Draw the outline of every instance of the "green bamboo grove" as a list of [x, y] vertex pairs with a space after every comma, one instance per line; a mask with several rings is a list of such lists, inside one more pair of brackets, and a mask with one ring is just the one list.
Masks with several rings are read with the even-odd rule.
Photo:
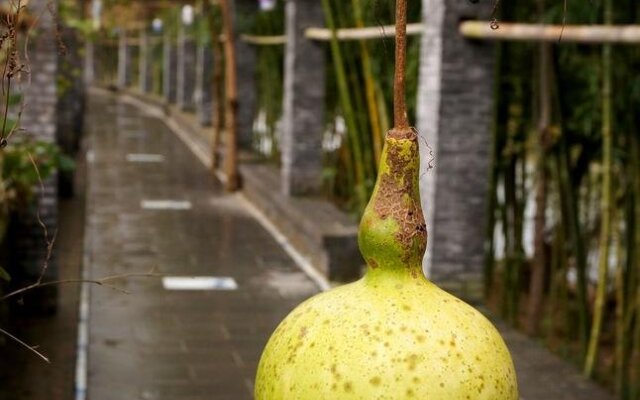
[[[563, 43], [549, 45], [501, 43], [498, 52], [494, 142], [487, 241], [486, 284], [489, 304], [514, 325], [543, 338], [550, 347], [582, 368], [586, 376], [593, 376], [616, 390], [620, 399], [640, 399], [640, 152], [640, 106], [640, 52], [636, 46], [582, 45]], [[568, 7], [568, 23], [593, 24], [638, 24], [640, 6], [634, 1], [613, 2], [606, 0], [579, 7]], [[506, 21], [559, 23], [563, 17], [563, 3], [539, 1], [526, 6], [503, 3], [500, 17]]]

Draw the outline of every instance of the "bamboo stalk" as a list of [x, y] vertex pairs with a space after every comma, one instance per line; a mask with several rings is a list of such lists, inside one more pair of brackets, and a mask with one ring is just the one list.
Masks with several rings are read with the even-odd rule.
[[[622, 261], [624, 256], [623, 245], [619, 229], [614, 228], [612, 239], [616, 246], [616, 260], [615, 281], [614, 279], [616, 304], [615, 311], [615, 341], [614, 345], [615, 365], [615, 388], [617, 393], [622, 393], [625, 386], [625, 364], [626, 355], [625, 353], [627, 349], [625, 337], [625, 314], [626, 310], [625, 287], [625, 269]], [[612, 219], [614, 222], [613, 226], [619, 226], [618, 222], [620, 217], [621, 212], [614, 209]]]
[[[330, 42], [331, 53], [334, 60], [334, 67], [343, 115], [347, 126], [349, 143], [351, 144], [355, 166], [354, 167], [356, 178], [356, 186], [364, 185], [365, 180], [363, 152], [360, 145], [358, 136], [359, 132], [358, 126], [356, 122], [351, 94], [347, 81], [344, 61], [338, 40], [336, 34], [336, 25], [333, 17], [332, 8], [328, 0], [322, 0], [322, 3], [328, 27], [332, 32], [332, 38]], [[359, 209], [363, 209], [366, 204], [366, 197], [361, 189], [357, 194], [357, 201], [359, 205]]]
[[551, 102], [550, 67], [551, 49], [548, 44], [540, 44], [539, 49], [539, 69], [538, 67], [540, 89], [539, 96], [539, 113], [537, 151], [537, 172], [536, 195], [535, 199], [536, 209], [534, 235], [534, 258], [530, 285], [527, 324], [526, 328], [528, 335], [535, 336], [539, 333], [544, 297], [544, 289], [546, 278], [546, 265], [547, 261], [545, 243], [546, 210], [547, 206], [548, 174], [546, 163], [546, 154], [548, 150], [550, 138], [549, 132], [551, 120]]
[[[556, 149], [551, 160], [557, 175], [557, 182], [563, 223], [566, 228], [566, 233], [570, 242], [575, 260], [575, 266], [577, 273], [577, 285], [578, 333], [581, 357], [586, 353], [589, 336], [589, 310], [587, 298], [587, 280], [586, 273], [587, 265], [586, 248], [580, 222], [575, 190], [571, 181], [570, 164], [570, 150], [567, 145], [566, 129], [562, 125]], [[567, 110], [562, 108], [563, 100], [559, 82], [562, 77], [557, 72], [554, 76], [554, 94], [557, 98], [557, 104], [561, 105], [560, 115], [567, 115]], [[557, 58], [554, 62], [554, 71], [560, 71]], [[573, 327], [567, 318], [567, 327]]]
[[239, 39], [246, 43], [258, 46], [274, 46], [282, 45], [286, 44], [286, 35], [258, 35], [242, 34]]
[[[359, 43], [362, 62], [362, 68], [365, 85], [365, 90], [370, 123], [374, 154], [374, 160], [377, 167], [382, 151], [382, 144], [383, 132], [381, 129], [380, 119], [375, 90], [375, 82], [372, 71], [371, 60], [367, 45], [362, 39]], [[364, 27], [364, 22], [362, 14], [362, 10], [360, 0], [352, 0], [353, 7], [356, 26], [360, 28]]]
[[[629, 398], [635, 400], [640, 399], [640, 278], [638, 274], [640, 267], [640, 207], [639, 203], [640, 197], [640, 140], [637, 135], [637, 126], [635, 134], [631, 134], [631, 139], [632, 153], [631, 164], [633, 173], [632, 182], [633, 198], [635, 198], [633, 219], [634, 233], [628, 250], [633, 251], [633, 264], [630, 266], [634, 276], [629, 285], [629, 300], [628, 315], [630, 338], [629, 364], [631, 367], [628, 372], [628, 381], [632, 383], [629, 388]], [[632, 330], [630, 322], [635, 318], [635, 324]]]
[[[612, 115], [612, 74], [611, 56], [612, 50], [611, 45], [607, 44], [603, 46], [602, 58], [603, 62], [602, 124], [603, 146], [603, 190], [601, 202], [601, 212], [602, 218], [600, 236], [598, 282], [590, 340], [584, 368], [584, 374], [589, 377], [593, 374], [599, 346], [606, 295], [609, 260], [609, 249], [611, 233], [611, 213], [613, 184], [612, 179], [613, 148]], [[612, 0], [605, 0], [605, 24], [612, 24]]]
[[226, 189], [231, 192], [236, 191], [239, 187], [237, 160], [237, 112], [238, 108], [237, 91], [236, 61], [233, 28], [233, 19], [230, 7], [229, 0], [218, 0], [222, 11], [223, 29], [226, 39], [224, 43], [225, 63], [225, 77], [226, 99], [225, 114], [226, 136], [226, 150], [225, 171], [227, 176]]
[[[489, 300], [490, 296], [494, 289], [495, 269], [495, 232], [497, 208], [498, 204], [497, 191], [501, 165], [499, 161], [504, 143], [504, 139], [508, 104], [508, 99], [504, 98], [494, 108], [492, 132], [492, 148], [489, 185], [489, 194], [487, 204], [487, 222], [485, 236], [486, 243], [485, 248], [484, 271], [484, 291], [485, 299]], [[495, 79], [493, 91], [494, 96], [504, 93], [501, 89], [503, 82], [503, 73], [508, 67], [506, 51], [504, 44], [499, 43], [496, 50]]]

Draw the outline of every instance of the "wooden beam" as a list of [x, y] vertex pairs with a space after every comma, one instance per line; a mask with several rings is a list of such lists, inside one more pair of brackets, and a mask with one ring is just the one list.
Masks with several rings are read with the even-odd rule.
[[610, 43], [615, 44], [640, 44], [640, 25], [609, 26], [599, 25], [568, 25], [563, 28], [561, 25], [545, 25], [501, 22], [497, 30], [491, 28], [489, 21], [465, 21], [460, 24], [459, 29], [460, 34], [469, 39], [519, 41], [552, 42], [566, 42], [594, 44]]
[[[342, 29], [338, 29], [336, 33], [337, 38], [341, 41], [381, 39], [386, 37], [390, 38], [395, 37], [395, 26], [382, 26], [378, 27], [354, 28]], [[308, 28], [305, 32], [305, 38], [318, 41], [330, 41], [332, 37], [332, 31], [325, 28]], [[407, 25], [407, 35], [419, 35], [423, 33], [424, 26], [421, 22]]]

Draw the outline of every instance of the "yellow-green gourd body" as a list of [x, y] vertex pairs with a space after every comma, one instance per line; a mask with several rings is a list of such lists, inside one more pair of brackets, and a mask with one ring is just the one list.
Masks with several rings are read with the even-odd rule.
[[421, 271], [421, 260], [426, 244], [426, 232], [419, 199], [418, 184], [418, 150], [415, 135], [392, 131], [387, 137], [376, 188], [362, 220], [359, 238], [361, 251], [369, 267], [367, 274], [359, 281], [316, 296], [296, 308], [279, 326], [271, 338], [261, 358], [256, 380], [255, 396], [257, 400], [410, 399], [434, 400], [518, 400], [516, 377], [510, 355], [501, 337], [488, 320], [472, 307], [440, 289], [426, 279]]

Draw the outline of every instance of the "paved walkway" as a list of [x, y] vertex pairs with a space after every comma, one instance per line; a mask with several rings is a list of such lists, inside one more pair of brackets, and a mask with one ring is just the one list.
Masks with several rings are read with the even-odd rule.
[[[250, 216], [236, 196], [224, 195], [220, 186], [197, 160], [159, 120], [140, 115], [130, 106], [116, 103], [111, 97], [94, 96], [90, 105], [88, 131], [91, 152], [89, 158], [88, 221], [89, 271], [92, 278], [144, 272], [152, 270], [168, 275], [233, 277], [240, 288], [236, 291], [166, 291], [159, 277], [128, 278], [119, 287], [132, 293], [128, 295], [102, 287], [91, 286], [88, 382], [88, 399], [93, 400], [231, 400], [252, 398], [254, 373], [262, 349], [275, 326], [296, 304], [316, 292], [316, 288], [295, 266], [273, 238]], [[166, 201], [191, 202], [190, 210], [143, 210], [142, 201]], [[161, 155], [165, 162], [157, 162], [152, 155]]]
[[[254, 375], [262, 348], [277, 323], [297, 304], [317, 291], [316, 286], [300, 272], [272, 237], [250, 216], [239, 197], [225, 194], [209, 173], [162, 122], [106, 95], [93, 95], [88, 118], [90, 152], [88, 172], [88, 271], [93, 278], [122, 274], [143, 273], [152, 270], [168, 275], [233, 277], [239, 286], [237, 291], [165, 291], [160, 277], [127, 278], [117, 285], [133, 294], [128, 295], [103, 287], [91, 286], [88, 379], [88, 400], [95, 400], [232, 400], [252, 398]], [[524, 337], [506, 328], [501, 328], [514, 354], [523, 400], [608, 400], [613, 398], [603, 390], [581, 378], [576, 371]]]

